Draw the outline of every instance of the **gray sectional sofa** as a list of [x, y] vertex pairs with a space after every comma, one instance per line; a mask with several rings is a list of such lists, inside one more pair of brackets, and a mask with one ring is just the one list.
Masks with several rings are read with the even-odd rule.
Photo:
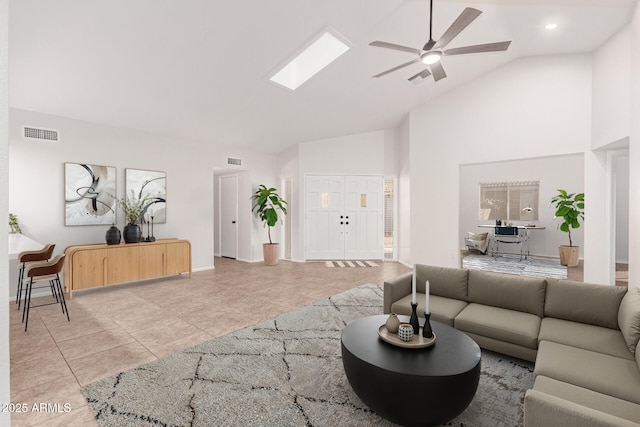
[[[590, 284], [565, 280], [530, 278], [472, 270], [417, 265], [417, 286], [418, 304], [424, 301], [425, 283], [429, 279], [431, 319], [450, 325], [466, 333], [483, 348], [534, 362], [534, 386], [525, 395], [525, 426], [530, 427], [561, 425], [565, 427], [604, 426], [640, 426], [640, 288], [631, 288]], [[384, 312], [410, 315], [412, 272], [384, 282]], [[419, 313], [425, 309], [419, 306]]]

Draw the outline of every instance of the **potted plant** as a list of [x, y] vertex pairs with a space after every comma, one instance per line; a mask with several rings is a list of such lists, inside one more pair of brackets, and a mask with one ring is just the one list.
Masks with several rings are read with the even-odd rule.
[[560, 218], [563, 220], [558, 227], [561, 231], [568, 233], [569, 241], [569, 246], [563, 245], [559, 247], [561, 265], [573, 267], [578, 265], [579, 247], [573, 245], [571, 234], [571, 229], [576, 229], [580, 227], [580, 220], [584, 220], [584, 193], [569, 193], [563, 189], [558, 189], [558, 194], [550, 200], [550, 206], [554, 205], [556, 210], [553, 218]]
[[261, 184], [252, 197], [254, 204], [251, 210], [262, 220], [263, 224], [268, 230], [269, 243], [263, 244], [264, 265], [276, 265], [278, 262], [278, 253], [279, 247], [278, 243], [273, 243], [271, 237], [270, 232], [271, 228], [275, 226], [279, 220], [278, 210], [284, 215], [287, 213], [286, 208], [287, 202], [278, 195], [275, 188], [269, 188]]
[[120, 206], [125, 214], [127, 224], [124, 228], [123, 237], [126, 243], [138, 243], [141, 239], [142, 234], [139, 226], [137, 223], [141, 218], [142, 213], [148, 197], [140, 198], [136, 197], [132, 189], [131, 196], [119, 200], [118, 202]]
[[17, 216], [15, 214], [9, 213], [9, 224], [10, 232], [13, 233], [22, 233], [18, 220]]

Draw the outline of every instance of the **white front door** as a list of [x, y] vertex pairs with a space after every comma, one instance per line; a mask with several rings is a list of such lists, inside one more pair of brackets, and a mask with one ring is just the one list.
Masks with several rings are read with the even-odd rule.
[[225, 175], [220, 177], [219, 183], [220, 191], [219, 205], [220, 207], [220, 221], [219, 225], [220, 229], [220, 256], [237, 259], [237, 242], [238, 238], [237, 231], [237, 216], [238, 194], [238, 175]]
[[306, 232], [307, 246], [306, 259], [344, 259], [344, 219], [343, 206], [344, 178], [340, 176], [311, 176], [306, 178]]
[[384, 249], [383, 232], [383, 213], [384, 193], [382, 177], [372, 177], [346, 176], [345, 181], [345, 214], [347, 222], [345, 229], [345, 259], [382, 259]]
[[383, 259], [383, 178], [374, 176], [307, 176], [306, 181], [306, 258], [327, 260], [334, 259]]

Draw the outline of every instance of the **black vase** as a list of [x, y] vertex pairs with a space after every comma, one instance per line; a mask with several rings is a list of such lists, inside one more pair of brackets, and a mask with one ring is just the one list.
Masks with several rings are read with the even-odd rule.
[[130, 223], [124, 227], [124, 231], [123, 235], [125, 243], [136, 243], [140, 242], [142, 234], [139, 225]]
[[109, 245], [116, 245], [120, 243], [121, 239], [121, 233], [119, 229], [114, 225], [107, 230], [106, 235], [106, 243]]

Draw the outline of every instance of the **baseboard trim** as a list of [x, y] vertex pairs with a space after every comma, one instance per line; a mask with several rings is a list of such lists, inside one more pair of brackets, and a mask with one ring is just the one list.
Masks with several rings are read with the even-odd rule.
[[203, 271], [214, 270], [215, 268], [215, 266], [213, 265], [209, 266], [194, 268], [193, 267], [192, 272], [198, 272]]

